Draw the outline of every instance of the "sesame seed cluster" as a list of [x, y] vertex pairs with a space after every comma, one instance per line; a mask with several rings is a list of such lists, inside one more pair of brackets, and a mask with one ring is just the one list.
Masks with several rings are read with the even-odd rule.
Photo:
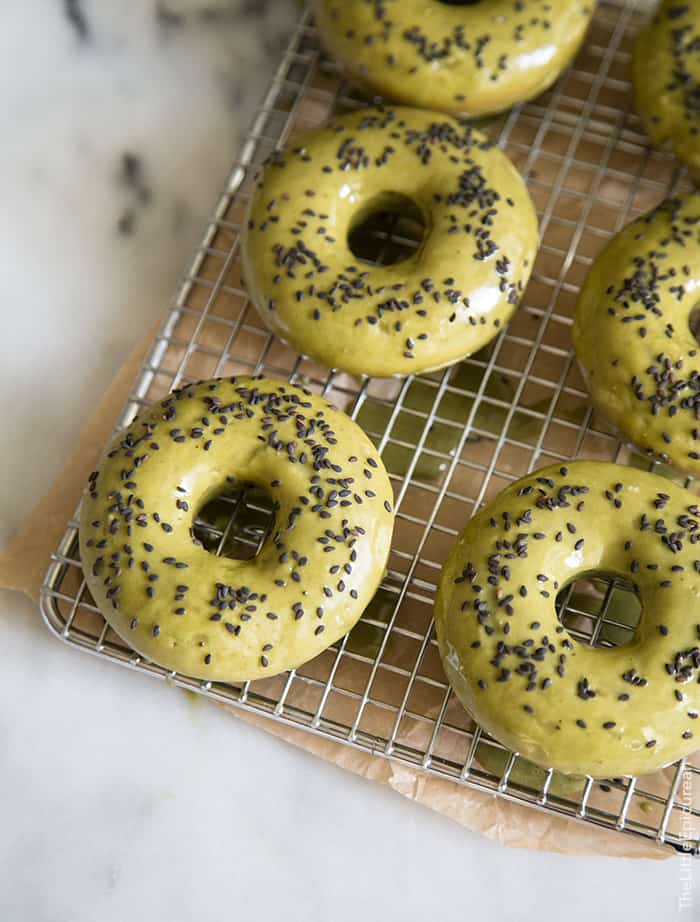
[[593, 399], [605, 415], [647, 453], [698, 477], [700, 473], [700, 355], [691, 324], [700, 278], [700, 195], [693, 193], [666, 201], [645, 216], [631, 223], [613, 238], [595, 262], [585, 282], [576, 307], [573, 336], [576, 353], [587, 378]]
[[[531, 272], [537, 241], [537, 219], [526, 187], [510, 161], [479, 132], [448, 117], [420, 110], [399, 108], [366, 110], [343, 116], [302, 138], [296, 146], [274, 154], [262, 171], [250, 205], [242, 253], [243, 273], [251, 295], [267, 326], [298, 349], [329, 366], [353, 373], [379, 376], [402, 375], [439, 368], [472, 354], [493, 338], [512, 315]], [[352, 254], [347, 240], [358, 217], [389, 195], [411, 199], [422, 213], [427, 230], [423, 242], [412, 257], [393, 265], [364, 265]]]
[[[273, 332], [322, 364], [362, 376], [410, 375], [454, 364], [486, 345], [511, 318], [529, 279], [537, 247], [537, 219], [527, 188], [509, 160], [479, 130], [440, 113], [491, 114], [538, 94], [554, 81], [579, 47], [595, 3], [530, 0], [487, 0], [457, 9], [432, 0], [436, 15], [425, 16], [426, 0], [315, 0], [316, 17], [327, 45], [353, 80], [383, 97], [424, 108], [380, 107], [342, 115], [271, 156], [256, 179], [241, 245], [242, 274], [261, 316]], [[90, 479], [81, 513], [80, 546], [88, 587], [110, 625], [138, 652], [166, 668], [207, 680], [233, 682], [272, 676], [308, 661], [353, 628], [384, 575], [394, 523], [391, 483], [372, 443], [353, 422], [302, 386], [263, 378], [235, 377], [194, 383], [172, 393], [120, 434]], [[657, 476], [609, 464], [574, 462], [537, 471], [508, 488], [467, 524], [440, 575], [435, 625], [445, 671], [459, 699], [487, 731], [537, 765], [597, 777], [648, 773], [693, 751], [700, 704], [700, 547], [700, 510], [688, 492]], [[696, 475], [700, 467], [700, 373], [690, 318], [700, 277], [700, 197], [670, 199], [616, 236], [594, 266], [577, 305], [573, 339], [594, 398], [605, 414], [651, 455]], [[645, 613], [632, 644], [601, 652], [579, 645], [557, 619], [556, 595], [577, 575], [604, 570], [632, 581]], [[697, 146], [700, 0], [686, 4], [663, 4], [654, 26], [664, 34], [661, 97], [674, 105], [648, 116], [659, 138], [680, 111], [691, 154]], [[206, 503], [226, 487], [262, 486], [272, 500], [275, 524], [254, 561], [221, 559], [205, 551], [193, 522]], [[364, 215], [410, 200], [427, 230], [414, 254], [396, 265], [369, 265], [351, 252], [350, 237]], [[642, 38], [635, 59], [647, 54]]]
[[[269, 379], [235, 377], [192, 384], [174, 392], [137, 419], [117, 437], [98, 469], [91, 474], [81, 510], [80, 547], [88, 587], [108, 622], [134, 649], [166, 668], [207, 679], [229, 681], [250, 679], [297, 667], [346, 634], [360, 616], [382, 579], [393, 530], [392, 492], [388, 477], [374, 446], [355, 423], [306, 388]], [[272, 499], [276, 524], [257, 557], [249, 561], [216, 557], [203, 548], [195, 533], [194, 518], [207, 501], [228, 486], [260, 485]]]
[[[607, 777], [650, 772], [696, 749], [700, 703], [700, 511], [691, 493], [657, 475], [607, 463], [578, 461], [537, 471], [510, 486], [470, 521], [455, 545], [442, 573], [436, 605], [436, 628], [443, 662], [456, 694], [481, 725], [514, 750], [537, 764], [570, 773]], [[624, 646], [600, 650], [576, 643], [559, 622], [555, 608], [556, 594], [576, 575], [604, 569], [632, 581], [645, 613], [633, 642]]]
[[403, 104], [473, 116], [498, 112], [537, 95], [551, 85], [571, 60], [582, 41], [595, 8], [595, 0], [485, 0], [472, 4], [449, 5], [433, 0], [314, 0], [313, 11], [324, 43], [349, 78], [372, 95]]
[[637, 110], [648, 134], [657, 145], [670, 141], [678, 158], [696, 172], [700, 169], [700, 1], [663, 0], [650, 24], [640, 31], [636, 40], [633, 56], [633, 82]]

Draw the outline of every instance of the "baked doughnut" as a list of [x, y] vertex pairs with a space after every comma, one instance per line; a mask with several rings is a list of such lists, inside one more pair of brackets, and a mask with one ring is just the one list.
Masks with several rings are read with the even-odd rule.
[[[477, 351], [500, 331], [515, 309], [531, 271], [538, 236], [535, 211], [525, 185], [508, 158], [477, 131], [450, 118], [423, 110], [399, 109], [361, 111], [339, 117], [300, 140], [294, 148], [274, 154], [260, 176], [250, 205], [242, 250], [243, 273], [250, 295], [270, 329], [297, 349], [331, 367], [353, 373], [379, 376], [408, 375], [449, 365]], [[368, 213], [409, 202], [421, 212], [427, 233], [413, 256], [391, 265], [363, 265], [349, 248], [349, 235]]]
[[700, 358], [696, 339], [691, 329], [700, 281], [700, 194], [667, 200], [617, 233], [592, 265], [575, 308], [573, 343], [596, 405], [623, 433], [645, 451], [696, 476], [700, 473]]
[[[136, 419], [115, 441], [97, 470], [91, 475], [80, 516], [80, 550], [88, 587], [109, 624], [135, 650], [167, 669], [204, 679], [238, 681], [267, 676], [301, 665], [347, 633], [361, 615], [383, 577], [393, 528], [392, 489], [377, 450], [353, 421], [302, 386], [275, 380], [239, 377], [201, 382], [177, 390]], [[272, 533], [253, 560], [219, 558], [205, 550], [195, 536], [192, 525], [199, 510], [234, 480], [239, 484], [258, 484], [274, 501], [275, 521]]]
[[[468, 523], [452, 550], [441, 575], [435, 608], [437, 636], [446, 673], [459, 699], [482, 726], [500, 742], [539, 765], [567, 773], [609, 777], [649, 773], [697, 749], [700, 705], [700, 544], [700, 512], [694, 494], [655, 474], [608, 463], [579, 461], [540, 470], [512, 484]], [[560, 624], [555, 609], [556, 593], [576, 577], [595, 571], [609, 571], [635, 582], [642, 607], [642, 619], [632, 641], [622, 647], [598, 649], [576, 642]]]
[[548, 88], [571, 61], [582, 41], [595, 8], [595, 0], [483, 0], [470, 4], [449, 4], [435, 0], [313, 0], [313, 10], [322, 40], [349, 79], [370, 93], [398, 103], [472, 116], [495, 113], [534, 97]]
[[700, 167], [700, 0], [663, 0], [651, 22], [639, 32], [634, 46], [632, 63], [633, 81], [636, 108], [644, 127], [652, 141], [659, 146], [669, 140], [677, 157], [696, 173]]

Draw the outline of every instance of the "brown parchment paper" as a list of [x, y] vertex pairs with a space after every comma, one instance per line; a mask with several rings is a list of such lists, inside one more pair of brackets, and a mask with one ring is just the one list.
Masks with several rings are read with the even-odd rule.
[[[547, 814], [425, 774], [416, 769], [368, 754], [249, 713], [227, 708], [235, 716], [325, 760], [372, 781], [386, 785], [409, 800], [423, 805], [504, 845], [566, 853], [661, 859], [673, 854], [673, 849]], [[67, 519], [72, 515], [89, 472], [95, 465], [141, 364], [153, 334], [149, 333], [136, 347], [104, 395], [82, 433], [75, 451], [50, 491], [29, 515], [16, 536], [0, 555], [0, 587], [19, 591], [37, 602], [40, 586], [51, 554], [64, 530]]]
[[[229, 707], [230, 714], [344, 769], [378, 783], [504, 845], [573, 854], [661, 859], [673, 855], [673, 848], [537, 811], [344, 745], [271, 720]], [[46, 497], [32, 510], [13, 541], [0, 554], [0, 587], [16, 590], [36, 601], [49, 560], [76, 506], [84, 483], [97, 462], [153, 338], [152, 330], [135, 348], [101, 400], [83, 432], [74, 453]], [[214, 373], [215, 357], [222, 352], [229, 327], [198, 323], [206, 308], [211, 318], [234, 322], [243, 309], [239, 293], [243, 283], [235, 263], [222, 286], [220, 253], [232, 251], [235, 245], [230, 229], [244, 218], [235, 201], [211, 244], [211, 255], [197, 268], [198, 283], [188, 297], [189, 313], [179, 319], [176, 332], [180, 342], [187, 342], [196, 327], [200, 349], [187, 358], [188, 375], [203, 379]], [[591, 258], [600, 250], [605, 235], [616, 227], [620, 209], [627, 209], [630, 218], [657, 204], [659, 183], [672, 181], [673, 159], [644, 161], [642, 175], [653, 173], [654, 184], [638, 181], [639, 163], [629, 164], [629, 154], [620, 149], [610, 156], [609, 166], [616, 172], [602, 175], [596, 193], [601, 199], [589, 212], [587, 220], [599, 230], [581, 235], [577, 252]], [[571, 192], [590, 194], [593, 172], [585, 163], [598, 163], [605, 153], [596, 137], [580, 142], [576, 154], [578, 166], [569, 166], [554, 206], [548, 201], [551, 191], [562, 180], [562, 135], [551, 131], [542, 143], [548, 155], [538, 159], [530, 176], [539, 180], [530, 190], [540, 211], [553, 206], [553, 213], [573, 225], [580, 219], [581, 199], [572, 198]], [[337, 78], [317, 69], [309, 83], [310, 93], [294, 110], [298, 130], [316, 126], [328, 116], [337, 88]], [[550, 221], [537, 264], [541, 277], [557, 278], [571, 243], [567, 223]], [[506, 151], [519, 169], [525, 165], [534, 137], [534, 129], [526, 120], [512, 127]], [[577, 83], [574, 73], [561, 100], [562, 112], [581, 113], [577, 101], [586, 99], [590, 82]], [[631, 109], [628, 90], [603, 89], [600, 93], [603, 114]], [[602, 46], [608, 43], [616, 18], [609, 12], [594, 23], [591, 40]], [[555, 382], [562, 373], [551, 352], [538, 355], [537, 374]], [[671, 769], [644, 779], [644, 791], [666, 796]], [[571, 348], [565, 326], [550, 324], [544, 342], [550, 346]], [[249, 357], [258, 355], [259, 341], [250, 330], [239, 334], [236, 349]], [[501, 350], [501, 363], [520, 374], [524, 360], [512, 344]], [[509, 325], [513, 333], [532, 339], [531, 317], [520, 311]], [[529, 287], [532, 302], [544, 306], [551, 293], [547, 285], [535, 282]], [[584, 48], [578, 61], [582, 73], [596, 73], [601, 63]], [[163, 365], [174, 369], [184, 358], [183, 348], [170, 342]], [[583, 446], [587, 456], [610, 460], [608, 448], [592, 439]], [[574, 307], [569, 291], [558, 292], [557, 312], [569, 315]], [[292, 352], [274, 348], [271, 356], [279, 369], [296, 359]], [[573, 285], [580, 285], [585, 267], [574, 260], [566, 278]], [[523, 459], [514, 455], [499, 459], [513, 474], [522, 473]], [[148, 393], [151, 400], [164, 396], [167, 386], [156, 382]], [[558, 450], [565, 452], [571, 448], [562, 429]], [[487, 442], [470, 446], [473, 453], [489, 450]], [[242, 370], [229, 363], [218, 373], [229, 374]], [[342, 393], [336, 389], [330, 398], [342, 407]], [[573, 387], [582, 388], [574, 368], [570, 373]], [[627, 72], [621, 64], [617, 85], [622, 86]], [[596, 790], [590, 797], [592, 806], [605, 795]], [[215, 287], [218, 293], [210, 311], [211, 292]], [[632, 32], [622, 44], [628, 52]], [[692, 791], [694, 802], [700, 801], [700, 791]], [[580, 408], [571, 404], [572, 420]]]

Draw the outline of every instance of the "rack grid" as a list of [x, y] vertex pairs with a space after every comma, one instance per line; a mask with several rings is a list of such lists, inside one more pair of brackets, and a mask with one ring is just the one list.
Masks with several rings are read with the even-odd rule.
[[[357, 626], [340, 642], [295, 671], [264, 680], [231, 685], [201, 681], [167, 671], [137, 655], [109, 628], [89, 595], [79, 560], [76, 511], [53, 555], [42, 589], [41, 609], [48, 628], [69, 644], [206, 696], [417, 767], [426, 772], [542, 810], [671, 845], [679, 851], [700, 854], [700, 761], [684, 760], [654, 775], [598, 782], [541, 770], [500, 746], [471, 720], [449, 689], [441, 667], [432, 622], [433, 599], [442, 562], [467, 518], [511, 481], [544, 464], [579, 457], [617, 461], [678, 478], [674, 472], [639, 455], [593, 410], [571, 350], [570, 333], [574, 301], [590, 264], [607, 240], [629, 221], [668, 195], [690, 187], [671, 155], [651, 149], [632, 110], [628, 74], [632, 39], [643, 18], [641, 2], [600, 2], [588, 37], [574, 64], [548, 93], [482, 125], [524, 175], [540, 217], [540, 251], [524, 300], [506, 330], [488, 348], [448, 370], [400, 380], [358, 378], [327, 369], [293, 351], [266, 331], [246, 293], [239, 267], [240, 232], [255, 173], [272, 151], [333, 114], [366, 105], [322, 52], [309, 10], [304, 11], [229, 177], [202, 242], [146, 358], [116, 428], [126, 427], [137, 413], [175, 388], [202, 378], [240, 373], [269, 374], [302, 381], [354, 417], [378, 445], [392, 478], [397, 514], [395, 536], [384, 583]], [[600, 573], [564, 587], [556, 601], [561, 621], [579, 642], [600, 646], [624, 643], [634, 631], [641, 612], [629, 585]], [[251, 558], [267, 535], [271, 512], [265, 496], [251, 491], [220, 497], [198, 514], [197, 533], [212, 553]], [[381, 262], [416, 244], [415, 227], [396, 217], [366, 229], [363, 256]]]

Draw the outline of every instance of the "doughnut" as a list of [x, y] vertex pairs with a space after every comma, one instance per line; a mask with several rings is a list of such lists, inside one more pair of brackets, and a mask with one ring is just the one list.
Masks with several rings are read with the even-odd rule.
[[[492, 339], [512, 316], [530, 274], [537, 241], [537, 219], [527, 189], [509, 159], [480, 133], [445, 116], [420, 110], [401, 109], [365, 110], [337, 118], [301, 139], [293, 148], [274, 154], [262, 171], [250, 203], [242, 248], [242, 271], [251, 297], [269, 328], [295, 348], [328, 366], [351, 373], [387, 377], [438, 369], [472, 354]], [[370, 214], [407, 203], [420, 210], [427, 233], [413, 255], [390, 266], [361, 263], [350, 249], [349, 234]]]
[[573, 58], [584, 37], [595, 8], [595, 0], [479, 0], [473, 3], [451, 4], [435, 0], [314, 0], [312, 6], [323, 43], [351, 81], [371, 94], [399, 103], [471, 116], [496, 113], [534, 97], [550, 87]]
[[573, 329], [575, 351], [594, 400], [598, 407], [624, 434], [648, 454], [698, 477], [700, 473], [700, 359], [698, 345], [691, 328], [700, 280], [700, 195], [669, 199], [619, 232], [593, 263], [576, 304]]
[[[516, 481], [473, 517], [456, 542], [441, 573], [435, 607], [436, 630], [442, 662], [455, 694], [472, 715], [496, 739], [535, 764], [570, 774], [611, 777], [649, 773], [692, 752], [700, 739], [700, 607], [700, 511], [693, 493], [658, 475], [610, 463], [579, 461], [544, 468]], [[577, 577], [599, 571], [616, 574], [634, 583], [642, 606], [641, 621], [630, 644], [598, 649], [577, 642], [559, 622], [555, 609], [556, 593]]]
[[[354, 422], [303, 386], [271, 379], [235, 377], [191, 384], [161, 400], [118, 435], [97, 470], [91, 474], [81, 509], [78, 541], [88, 588], [110, 626], [136, 651], [164, 668], [206, 680], [241, 681], [273, 675], [306, 662], [347, 633], [360, 617], [384, 575], [393, 528], [392, 489], [375, 447]], [[205, 550], [192, 527], [199, 510], [231, 484], [263, 487], [273, 502], [275, 520], [271, 534], [252, 561], [217, 557]]]
[[645, 129], [654, 144], [659, 145], [670, 142], [678, 159], [697, 172], [700, 166], [700, 0], [663, 0], [651, 22], [639, 32], [633, 49], [632, 66], [632, 79], [636, 108]]

